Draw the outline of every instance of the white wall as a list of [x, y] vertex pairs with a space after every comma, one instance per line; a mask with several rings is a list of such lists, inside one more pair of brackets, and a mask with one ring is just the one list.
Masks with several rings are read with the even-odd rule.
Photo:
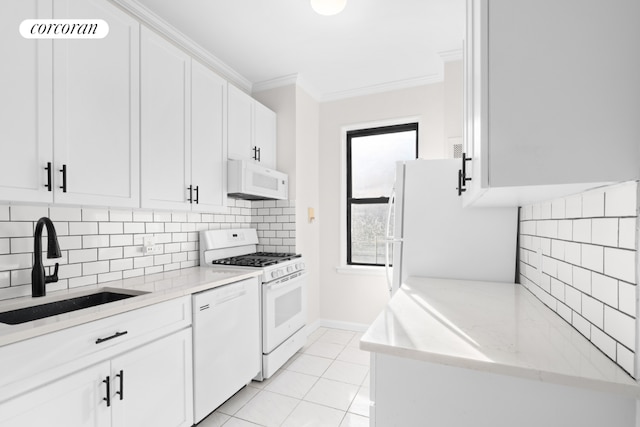
[[[252, 94], [255, 98], [276, 112], [278, 116], [278, 148], [277, 169], [289, 174], [290, 182], [290, 199], [295, 200], [296, 212], [296, 251], [303, 254], [306, 261], [308, 276], [308, 323], [312, 323], [319, 318], [320, 287], [319, 270], [320, 263], [319, 246], [319, 225], [320, 221], [319, 196], [318, 130], [319, 116], [319, 104], [301, 88], [295, 85], [281, 87]], [[318, 219], [313, 222], [308, 222], [307, 209], [310, 207], [314, 208]]]
[[342, 149], [342, 127], [409, 117], [419, 117], [419, 152], [421, 158], [441, 158], [445, 156], [444, 103], [444, 83], [438, 83], [419, 87], [325, 103], [320, 105], [319, 161], [320, 169], [320, 204], [322, 208], [322, 219], [320, 223], [320, 318], [344, 322], [367, 324], [373, 321], [388, 300], [388, 292], [384, 277], [380, 275], [352, 274], [338, 273], [336, 268], [344, 264], [340, 251], [342, 239], [341, 221], [345, 214], [342, 198], [343, 179], [341, 167]]

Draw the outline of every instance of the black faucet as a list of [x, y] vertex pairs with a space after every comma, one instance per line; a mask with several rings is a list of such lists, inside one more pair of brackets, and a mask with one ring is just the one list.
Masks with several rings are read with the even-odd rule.
[[57, 239], [57, 235], [54, 226], [50, 219], [46, 217], [42, 217], [37, 221], [34, 236], [34, 264], [32, 270], [32, 297], [40, 297], [46, 295], [45, 283], [58, 282], [58, 272], [59, 264], [56, 262], [53, 275], [46, 276], [42, 262], [42, 251], [41, 246], [43, 226], [47, 226], [47, 236], [48, 240], [47, 251], [47, 258], [61, 258], [61, 253]]

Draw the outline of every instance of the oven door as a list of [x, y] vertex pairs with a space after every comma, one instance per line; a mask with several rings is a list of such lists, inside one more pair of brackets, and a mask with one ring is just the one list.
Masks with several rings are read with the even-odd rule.
[[307, 273], [299, 272], [268, 283], [263, 284], [263, 353], [267, 355], [306, 324], [307, 284]]

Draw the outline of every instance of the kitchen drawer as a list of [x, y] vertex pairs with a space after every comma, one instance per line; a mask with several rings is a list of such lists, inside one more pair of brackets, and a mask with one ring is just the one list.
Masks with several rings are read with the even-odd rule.
[[[100, 361], [182, 328], [187, 327], [191, 324], [191, 301], [188, 296], [145, 307], [19, 342], [0, 347], [0, 402], [5, 394], [1, 391], [5, 386], [66, 364], [75, 370], [86, 364]], [[57, 373], [64, 375], [64, 369]]]

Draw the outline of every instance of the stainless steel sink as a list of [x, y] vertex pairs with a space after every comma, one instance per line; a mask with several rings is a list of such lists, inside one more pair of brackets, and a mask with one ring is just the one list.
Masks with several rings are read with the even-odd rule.
[[119, 292], [115, 290], [104, 290], [95, 293], [51, 302], [43, 304], [16, 309], [0, 313], [0, 323], [15, 325], [52, 316], [96, 306], [133, 297], [146, 292], [135, 292], [131, 293]]

